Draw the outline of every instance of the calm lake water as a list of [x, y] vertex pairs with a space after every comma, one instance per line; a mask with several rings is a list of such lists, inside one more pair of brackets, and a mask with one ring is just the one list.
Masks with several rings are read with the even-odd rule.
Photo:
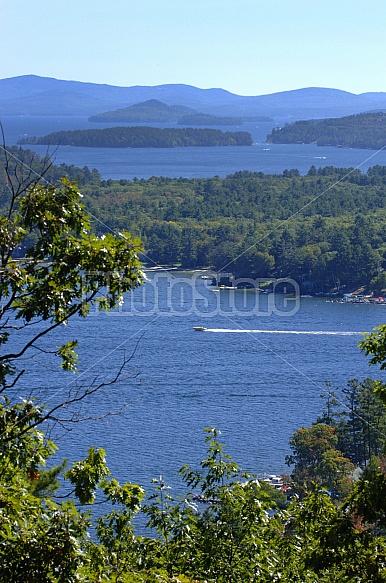
[[[62, 146], [54, 153], [55, 162], [98, 169], [104, 179], [119, 179], [148, 178], [152, 176], [183, 177], [189, 178], [218, 176], [222, 177], [240, 170], [245, 170], [270, 174], [281, 173], [286, 169], [296, 168], [303, 174], [307, 173], [311, 166], [360, 167], [362, 171], [377, 164], [386, 165], [386, 151], [378, 152], [371, 150], [345, 149], [325, 147], [318, 147], [314, 145], [286, 145], [265, 143], [266, 137], [274, 126], [280, 126], [291, 120], [279, 118], [273, 122], [262, 122], [246, 123], [240, 127], [230, 127], [220, 128], [226, 131], [250, 131], [254, 140], [254, 145], [250, 147], [186, 148], [162, 149], [154, 148], [127, 149], [117, 148], [86, 148]], [[101, 129], [115, 124], [89, 123], [85, 117], [25, 117], [3, 116], [2, 121], [8, 145], [16, 143], [19, 138], [28, 135], [44, 135], [54, 131], [93, 128]], [[27, 146], [41, 155], [46, 155], [47, 146]], [[168, 124], [160, 124], [159, 127], [167, 127]]]
[[[348, 379], [380, 376], [375, 368], [369, 368], [366, 358], [357, 348], [362, 332], [370, 331], [384, 320], [385, 306], [331, 303], [321, 298], [302, 298], [296, 303], [293, 298], [240, 291], [213, 292], [204, 281], [195, 283], [197, 297], [208, 299], [203, 307], [185, 290], [191, 285], [191, 275], [165, 275], [157, 286], [170, 289], [174, 314], [168, 315], [161, 303], [154, 300], [154, 278], [142, 289], [127, 297], [122, 309], [108, 315], [92, 314], [85, 320], [77, 319], [50, 341], [52, 345], [68, 337], [80, 340], [81, 370], [80, 375], [56, 374], [58, 362], [35, 361], [34, 368], [23, 381], [26, 387], [32, 387], [44, 402], [54, 402], [76, 384], [88, 383], [96, 376], [105, 377], [114, 373], [124, 358], [132, 355], [128, 368], [128, 378], [121, 383], [105, 389], [85, 402], [83, 414], [98, 417], [127, 404], [124, 414], [97, 421], [75, 425], [71, 432], [59, 432], [60, 455], [73, 460], [85, 456], [90, 444], [106, 448], [109, 466], [119, 479], [137, 482], [147, 488], [152, 478], [162, 474], [176, 487], [180, 483], [176, 473], [183, 463], [198, 464], [204, 455], [203, 428], [214, 425], [221, 430], [228, 451], [245, 470], [259, 474], [286, 472], [285, 455], [289, 453], [288, 439], [295, 430], [314, 421], [321, 410], [327, 381], [334, 387], [343, 389]], [[213, 331], [195, 332], [192, 326], [203, 326]]]
[[[283, 296], [273, 298], [260, 294], [257, 306], [255, 292], [246, 299], [241, 290], [234, 299], [225, 291], [217, 294], [198, 281], [199, 302], [185, 290], [191, 286], [191, 277], [172, 274], [162, 282], [163, 289], [170, 289], [173, 314], [169, 313], [154, 294], [154, 280], [134, 294], [134, 304], [128, 295], [122, 310], [108, 315], [92, 315], [85, 320], [77, 319], [50, 340], [51, 345], [62, 341], [64, 336], [80, 340], [81, 371], [79, 375], [57, 374], [58, 363], [38, 358], [28, 362], [29, 374], [23, 380], [24, 390], [38, 394], [42, 402], [54, 402], [77, 384], [88, 383], [98, 374], [101, 378], [113, 374], [124, 358], [131, 356], [128, 379], [105, 389], [84, 403], [84, 415], [98, 417], [127, 404], [124, 414], [74, 426], [71, 432], [59, 431], [60, 455], [73, 460], [85, 456], [90, 445], [105, 447], [109, 466], [119, 479], [135, 481], [147, 488], [152, 477], [162, 474], [173, 484], [178, 484], [177, 472], [183, 463], [198, 464], [204, 453], [202, 428], [213, 425], [221, 429], [228, 451], [245, 470], [259, 474], [287, 472], [284, 457], [289, 453], [288, 439], [295, 430], [314, 421], [322, 408], [326, 380], [334, 387], [344, 388], [348, 379], [378, 376], [357, 348], [362, 333], [385, 321], [385, 306], [345, 305], [314, 298], [301, 298], [298, 306]], [[147, 178], [153, 175], [195, 177], [223, 176], [241, 170], [281, 173], [284, 169], [297, 168], [305, 174], [311, 166], [367, 167], [377, 164], [386, 165], [386, 153], [360, 150], [265, 144], [264, 140], [273, 123], [245, 124], [241, 129], [251, 131], [256, 144], [248, 148], [114, 149], [60, 148], [56, 153], [56, 162], [97, 168], [104, 178]], [[2, 118], [8, 144], [14, 144], [22, 134], [41, 135], [55, 130], [105, 126], [86, 122], [86, 118], [23, 118]], [[213, 332], [194, 332], [193, 325], [209, 327]], [[45, 148], [35, 147], [39, 153], [45, 153]]]

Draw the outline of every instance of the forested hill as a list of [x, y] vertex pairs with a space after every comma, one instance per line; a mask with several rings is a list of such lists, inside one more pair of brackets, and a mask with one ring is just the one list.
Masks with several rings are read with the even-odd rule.
[[168, 105], [156, 99], [152, 99], [120, 109], [110, 111], [89, 117], [89, 121], [96, 122], [106, 122], [151, 123], [176, 122], [183, 116], [196, 113], [194, 109], [180, 105]]
[[210, 115], [198, 112], [193, 109], [179, 105], [168, 105], [156, 99], [151, 99], [125, 108], [107, 112], [89, 117], [89, 122], [152, 123], [159, 123], [174, 122], [180, 125], [223, 126], [242, 125], [244, 120], [240, 117], [234, 117]]
[[88, 147], [113, 148], [166, 148], [200, 146], [249, 146], [253, 144], [252, 136], [247, 132], [225, 132], [213, 129], [179, 128], [156, 128], [144, 126], [118, 127], [100, 129], [64, 131], [56, 132], [40, 137], [29, 137], [21, 141], [21, 144], [64, 145]]
[[[97, 171], [62, 165], [52, 167], [46, 178], [53, 183], [62, 176], [78, 181], [84, 204], [93, 217], [95, 230], [102, 235], [109, 228], [117, 232], [128, 230], [143, 240], [148, 265], [157, 264], [178, 265], [187, 269], [207, 266], [219, 270], [225, 266], [238, 277], [292, 277], [308, 292], [328, 291], [335, 287], [348, 291], [363, 285], [383, 295], [386, 284], [386, 167], [375, 166], [363, 174], [359, 170], [329, 167], [317, 169], [313, 166], [305, 177], [296, 170], [286, 170], [281, 176], [243, 171], [224, 178], [196, 179], [156, 177], [145, 180], [102, 180]], [[11, 152], [38, 173], [41, 163], [37, 155], [31, 152], [22, 153], [15, 147]], [[0, 182], [6, 185], [0, 162]]]
[[300, 121], [287, 125], [282, 128], [273, 128], [272, 133], [267, 136], [267, 142], [287, 144], [288, 143], [315, 143], [320, 146], [336, 146], [341, 147], [378, 149], [383, 148], [386, 144], [386, 112], [373, 112], [371, 113], [359, 114], [340, 118]]

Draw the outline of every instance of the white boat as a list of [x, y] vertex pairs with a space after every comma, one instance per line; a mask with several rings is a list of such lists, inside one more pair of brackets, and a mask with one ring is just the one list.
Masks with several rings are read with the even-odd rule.
[[263, 481], [268, 483], [269, 484], [274, 488], [278, 490], [282, 489], [284, 484], [282, 478], [278, 476], [274, 475], [269, 475], [264, 478], [263, 477]]

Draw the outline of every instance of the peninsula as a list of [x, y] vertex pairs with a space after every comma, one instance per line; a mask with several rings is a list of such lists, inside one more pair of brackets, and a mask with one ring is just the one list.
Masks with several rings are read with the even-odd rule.
[[320, 146], [334, 146], [338, 147], [372, 149], [379, 149], [384, 147], [386, 143], [386, 113], [383, 111], [358, 114], [339, 118], [318, 119], [303, 121], [298, 121], [280, 128], [273, 128], [272, 133], [267, 136], [267, 142], [286, 144], [301, 143], [309, 144], [314, 143]]

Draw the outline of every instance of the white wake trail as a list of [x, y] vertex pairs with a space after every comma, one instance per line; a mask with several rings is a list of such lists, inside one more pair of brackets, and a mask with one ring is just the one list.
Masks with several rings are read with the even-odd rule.
[[245, 333], [268, 334], [282, 334], [305, 335], [324, 335], [349, 336], [362, 335], [364, 332], [348, 331], [314, 331], [292, 330], [276, 330], [242, 329], [212, 329], [206, 328], [202, 331], [214, 333]]

